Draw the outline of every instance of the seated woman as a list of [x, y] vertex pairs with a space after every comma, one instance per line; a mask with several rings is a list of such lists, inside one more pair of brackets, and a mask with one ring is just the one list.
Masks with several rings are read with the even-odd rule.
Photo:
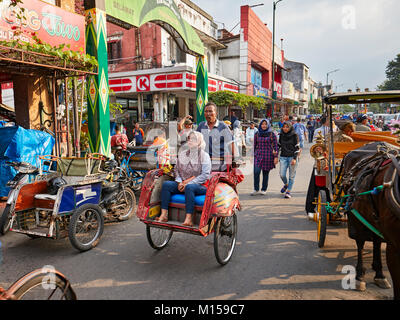
[[210, 178], [211, 170], [211, 161], [209, 155], [204, 151], [205, 147], [205, 143], [202, 134], [198, 132], [192, 131], [189, 135], [186, 143], [179, 153], [177, 163], [175, 169], [175, 181], [167, 181], [163, 183], [161, 194], [161, 215], [155, 220], [162, 222], [168, 222], [168, 208], [172, 193], [173, 194], [181, 193], [185, 194], [186, 212], [186, 216], [183, 225], [186, 226], [193, 226], [192, 215], [194, 211], [195, 201], [195, 196], [206, 194], [207, 188], [203, 184]]

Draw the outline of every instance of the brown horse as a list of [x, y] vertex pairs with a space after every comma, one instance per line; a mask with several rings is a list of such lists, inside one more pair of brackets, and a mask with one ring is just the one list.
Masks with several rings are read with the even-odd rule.
[[399, 300], [400, 296], [400, 188], [399, 180], [400, 168], [397, 160], [400, 156], [398, 150], [388, 144], [375, 142], [368, 144], [347, 154], [343, 160], [343, 167], [345, 174], [343, 178], [344, 193], [352, 195], [348, 200], [346, 207], [348, 218], [348, 228], [350, 237], [356, 240], [358, 251], [358, 260], [356, 270], [356, 279], [361, 282], [361, 286], [365, 286], [364, 278], [365, 270], [362, 265], [362, 252], [365, 241], [373, 241], [374, 247], [373, 262], [372, 266], [376, 273], [375, 278], [377, 284], [382, 287], [389, 287], [382, 271], [380, 248], [382, 242], [386, 242], [386, 261], [393, 283], [394, 299]]

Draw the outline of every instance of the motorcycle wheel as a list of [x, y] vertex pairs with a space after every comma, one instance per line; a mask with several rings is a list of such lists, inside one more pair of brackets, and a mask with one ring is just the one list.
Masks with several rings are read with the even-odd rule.
[[[124, 187], [117, 195], [117, 205], [122, 204], [120, 203], [125, 203], [125, 198], [126, 196], [126, 204], [123, 208], [122, 210], [117, 210], [121, 212], [120, 213], [118, 217], [119, 222], [120, 221], [125, 221], [131, 218], [132, 216], [136, 211], [136, 198], [135, 194], [130, 188]], [[125, 197], [124, 196], [125, 193]]]
[[0, 218], [0, 233], [1, 235], [5, 235], [10, 229], [11, 225], [11, 221], [10, 210], [11, 206], [9, 203], [4, 209], [4, 210]]

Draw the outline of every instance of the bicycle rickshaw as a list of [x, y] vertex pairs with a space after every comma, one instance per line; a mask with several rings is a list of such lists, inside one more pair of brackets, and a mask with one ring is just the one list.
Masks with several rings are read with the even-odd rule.
[[[127, 220], [135, 213], [136, 201], [133, 191], [116, 182], [110, 182], [109, 176], [117, 166], [113, 167], [104, 155], [92, 154], [85, 158], [63, 158], [52, 156], [40, 156], [41, 164], [34, 182], [20, 185], [16, 189], [16, 194], [9, 208], [10, 220], [10, 231], [28, 235], [33, 238], [42, 237], [56, 239], [68, 237], [72, 245], [81, 252], [89, 250], [97, 245], [103, 232], [105, 219]], [[56, 171], [51, 170], [56, 166]]]
[[[346, 154], [367, 144], [373, 142], [386, 142], [398, 147], [397, 138], [390, 132], [375, 131], [367, 132], [354, 132], [351, 137], [355, 142], [335, 142], [333, 132], [332, 105], [345, 104], [362, 104], [400, 101], [400, 91], [384, 91], [380, 92], [368, 92], [342, 93], [330, 95], [324, 98], [324, 102], [326, 106], [329, 124], [329, 133], [326, 137], [319, 136], [315, 145], [311, 146], [310, 153], [315, 160], [312, 177], [308, 193], [313, 193], [315, 197], [313, 205], [317, 206], [314, 215], [314, 220], [317, 224], [317, 241], [320, 248], [324, 246], [326, 237], [327, 225], [336, 225], [342, 222], [347, 222], [346, 209], [347, 198], [351, 196], [344, 193], [343, 180], [345, 173], [342, 165], [342, 161]], [[375, 192], [372, 189], [369, 193]]]
[[151, 247], [157, 250], [163, 249], [171, 239], [173, 232], [183, 232], [205, 237], [214, 232], [214, 251], [217, 261], [222, 265], [227, 264], [231, 258], [236, 244], [237, 226], [237, 212], [241, 210], [239, 198], [236, 187], [244, 178], [241, 172], [237, 168], [231, 169], [228, 168], [227, 172], [213, 172], [209, 182], [206, 195], [195, 197], [195, 211], [193, 215], [194, 227], [183, 226], [185, 215], [185, 194], [176, 194], [171, 197], [171, 201], [169, 205], [168, 222], [161, 222], [154, 220], [161, 213], [161, 188], [164, 181], [173, 180], [168, 168], [162, 168], [154, 170], [148, 172], [143, 183], [142, 190], [138, 206], [137, 215], [140, 220], [145, 223], [147, 239]]

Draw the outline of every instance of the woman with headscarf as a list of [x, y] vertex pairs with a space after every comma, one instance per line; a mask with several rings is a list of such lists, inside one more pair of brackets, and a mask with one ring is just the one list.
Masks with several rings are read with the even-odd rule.
[[163, 183], [161, 194], [161, 215], [155, 220], [162, 222], [168, 222], [168, 209], [171, 197], [171, 195], [180, 193], [185, 194], [186, 207], [186, 216], [183, 225], [186, 226], [193, 226], [192, 215], [194, 211], [195, 201], [195, 196], [206, 194], [207, 189], [204, 185], [210, 177], [211, 171], [211, 161], [209, 155], [204, 151], [205, 147], [205, 143], [202, 134], [193, 130], [189, 135], [186, 143], [179, 152], [176, 166], [175, 167], [175, 181], [167, 181]]
[[[285, 193], [285, 198], [291, 198], [291, 192], [296, 174], [298, 154], [299, 154], [300, 148], [299, 138], [295, 131], [291, 122], [289, 121], [284, 122], [279, 138], [280, 158], [280, 176], [284, 184], [283, 188], [281, 189], [281, 193]], [[287, 172], [289, 169], [289, 180], [287, 177]]]
[[263, 174], [263, 178], [261, 190], [261, 194], [265, 195], [268, 187], [269, 174], [270, 170], [274, 169], [278, 161], [278, 145], [276, 136], [271, 127], [270, 123], [267, 119], [263, 119], [259, 125], [258, 132], [254, 136], [254, 191], [251, 195], [256, 195], [260, 193], [259, 188], [261, 170]]

